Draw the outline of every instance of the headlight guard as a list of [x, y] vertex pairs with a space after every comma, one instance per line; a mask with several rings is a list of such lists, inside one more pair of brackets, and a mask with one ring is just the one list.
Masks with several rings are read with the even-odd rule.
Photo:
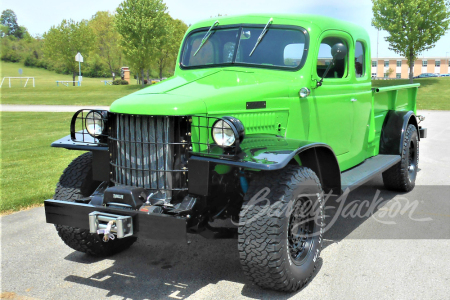
[[105, 124], [104, 119], [100, 111], [94, 111], [94, 110], [89, 112], [86, 116], [85, 121], [85, 126], [88, 133], [93, 137], [100, 137], [103, 133], [105, 129]]
[[227, 116], [219, 119], [214, 123], [211, 130], [211, 134], [215, 143], [220, 147], [225, 148], [236, 147], [237, 149], [242, 142], [245, 136], [245, 129], [242, 123], [239, 119], [233, 117]]

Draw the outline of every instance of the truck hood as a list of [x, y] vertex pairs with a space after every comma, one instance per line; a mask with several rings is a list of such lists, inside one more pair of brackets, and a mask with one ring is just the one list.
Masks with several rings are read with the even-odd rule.
[[230, 69], [210, 69], [186, 72], [117, 100], [111, 105], [110, 112], [132, 114], [159, 115], [186, 115], [212, 113], [223, 111], [231, 112], [235, 110], [241, 111], [246, 109], [246, 102], [261, 101], [279, 98], [287, 98], [289, 94], [289, 81], [284, 78], [275, 78], [271, 76], [259, 76], [253, 72]]

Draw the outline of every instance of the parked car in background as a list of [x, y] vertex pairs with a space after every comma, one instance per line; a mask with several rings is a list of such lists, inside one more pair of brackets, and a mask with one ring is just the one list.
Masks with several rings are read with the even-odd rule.
[[441, 77], [450, 77], [450, 74], [441, 74]]
[[419, 75], [412, 78], [424, 78], [435, 77], [439, 77], [439, 76], [433, 73], [423, 73]]

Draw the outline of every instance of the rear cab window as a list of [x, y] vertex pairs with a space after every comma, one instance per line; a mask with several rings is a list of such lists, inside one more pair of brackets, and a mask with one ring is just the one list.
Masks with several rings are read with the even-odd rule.
[[355, 74], [356, 78], [366, 77], [365, 76], [366, 69], [365, 64], [365, 58], [366, 60], [365, 53], [365, 49], [363, 44], [361, 41], [357, 41], [355, 45]]

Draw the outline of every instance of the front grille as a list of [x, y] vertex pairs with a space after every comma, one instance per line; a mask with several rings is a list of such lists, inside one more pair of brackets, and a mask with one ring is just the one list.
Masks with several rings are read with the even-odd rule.
[[188, 149], [187, 128], [188, 120], [184, 117], [152, 116], [117, 114], [111, 114], [110, 118], [109, 148], [110, 146], [112, 173], [111, 180], [117, 185], [133, 186], [161, 192], [170, 198], [174, 191], [187, 191], [187, 161], [186, 156]]

